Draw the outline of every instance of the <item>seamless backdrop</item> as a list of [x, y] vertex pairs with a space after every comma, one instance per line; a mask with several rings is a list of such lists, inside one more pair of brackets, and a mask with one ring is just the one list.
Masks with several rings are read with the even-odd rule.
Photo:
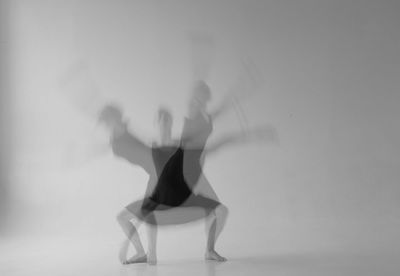
[[[1, 173], [0, 196], [3, 240], [14, 238], [69, 240], [95, 240], [114, 245], [123, 237], [114, 217], [122, 207], [143, 194], [147, 177], [142, 171], [117, 160], [109, 153], [84, 160], [79, 157], [87, 145], [105, 143], [105, 135], [93, 119], [94, 109], [102, 98], [121, 103], [133, 129], [148, 142], [155, 135], [154, 114], [160, 104], [171, 106], [175, 117], [174, 134], [179, 135], [193, 73], [188, 32], [200, 32], [212, 38], [213, 44], [207, 79], [217, 103], [238, 76], [242, 57], [250, 58], [263, 78], [263, 87], [241, 106], [251, 127], [270, 122], [278, 131], [280, 144], [252, 144], [228, 148], [207, 159], [204, 169], [220, 198], [231, 210], [225, 232], [221, 236], [219, 247], [227, 257], [266, 253], [332, 250], [377, 251], [397, 251], [400, 213], [400, 150], [399, 106], [400, 70], [400, 6], [398, 1], [321, 1], [313, 0], [291, 1], [88, 1], [2, 1], [1, 20]], [[196, 256], [202, 252], [205, 240], [202, 226], [197, 225], [186, 227], [177, 226], [160, 231], [160, 258]], [[238, 116], [232, 111], [215, 124], [214, 137], [241, 128]]]

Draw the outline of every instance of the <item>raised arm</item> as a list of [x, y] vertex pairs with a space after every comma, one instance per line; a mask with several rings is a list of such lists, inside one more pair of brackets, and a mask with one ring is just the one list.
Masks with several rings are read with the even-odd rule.
[[227, 146], [241, 143], [245, 142], [246, 138], [244, 137], [246, 136], [241, 133], [236, 133], [234, 134], [226, 135], [218, 139], [217, 141], [211, 142], [206, 146], [205, 151], [206, 154], [214, 153], [221, 149], [222, 148]]
[[206, 146], [205, 151], [206, 154], [214, 153], [225, 147], [235, 145], [243, 144], [253, 142], [259, 142], [266, 143], [264, 142], [278, 143], [278, 137], [277, 132], [275, 128], [269, 125], [264, 126], [252, 129], [246, 132], [242, 132], [230, 134], [226, 135], [215, 141]]
[[224, 98], [220, 104], [215, 108], [210, 111], [209, 114], [211, 116], [212, 120], [214, 120], [218, 118], [223, 114], [227, 112], [228, 110], [234, 106], [234, 102], [235, 98], [233, 94], [229, 93], [224, 97]]

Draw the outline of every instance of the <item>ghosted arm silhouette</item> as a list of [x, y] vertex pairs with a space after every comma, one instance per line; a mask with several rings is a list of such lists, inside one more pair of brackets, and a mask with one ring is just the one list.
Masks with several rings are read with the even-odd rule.
[[214, 109], [209, 112], [210, 115], [213, 120], [217, 119], [218, 118], [229, 110], [233, 105], [234, 99], [234, 95], [229, 93], [229, 94], [226, 95], [221, 103]]
[[263, 143], [267, 142], [278, 143], [278, 137], [276, 129], [274, 127], [267, 125], [252, 129], [246, 132], [241, 132], [228, 134], [213, 142], [206, 146], [205, 151], [206, 154], [212, 154], [217, 152], [223, 148], [230, 146], [248, 143], [253, 142], [258, 142]]

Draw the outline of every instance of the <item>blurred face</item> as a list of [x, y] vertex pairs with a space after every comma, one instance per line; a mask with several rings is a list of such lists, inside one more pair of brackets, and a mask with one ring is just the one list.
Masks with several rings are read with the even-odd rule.
[[122, 122], [116, 118], [108, 117], [109, 118], [104, 118], [102, 121], [105, 127], [110, 131], [114, 130], [116, 127], [121, 126]]
[[198, 111], [205, 109], [207, 105], [210, 100], [210, 92], [208, 87], [206, 84], [200, 83], [201, 84], [196, 84], [193, 88], [191, 97], [189, 103], [189, 111], [193, 113], [197, 113], [195, 112]]
[[101, 123], [107, 130], [112, 132], [117, 130], [119, 128], [124, 127], [123, 116], [121, 110], [117, 107], [111, 105], [107, 105], [100, 111], [99, 116], [99, 123]]

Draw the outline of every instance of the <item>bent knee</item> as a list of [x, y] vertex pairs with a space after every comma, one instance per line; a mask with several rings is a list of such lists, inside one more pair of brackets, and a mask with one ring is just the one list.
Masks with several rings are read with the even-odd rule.
[[130, 221], [133, 217], [133, 216], [128, 210], [124, 209], [122, 210], [117, 214], [116, 218], [118, 222], [123, 222]]
[[225, 205], [222, 204], [218, 205], [218, 206], [215, 211], [216, 211], [217, 214], [224, 216], [228, 216], [229, 212], [228, 208]]

